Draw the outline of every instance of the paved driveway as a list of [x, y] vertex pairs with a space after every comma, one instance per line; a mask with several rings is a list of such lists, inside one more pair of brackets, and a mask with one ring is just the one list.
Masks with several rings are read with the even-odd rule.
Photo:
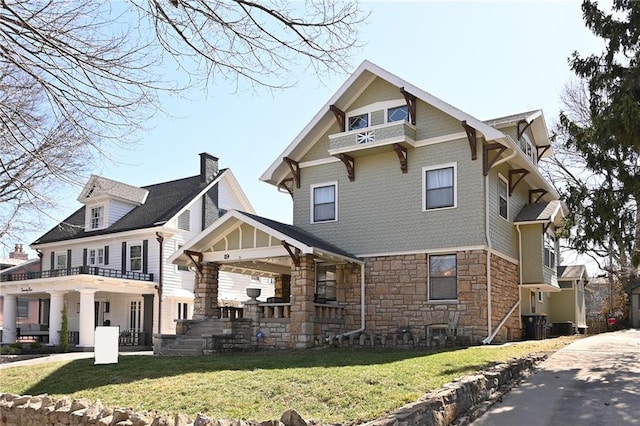
[[528, 426], [569, 425], [640, 425], [640, 330], [627, 330], [593, 336], [579, 340], [554, 354], [541, 364], [541, 370], [536, 374], [528, 378], [506, 395], [472, 425], [524, 425]]

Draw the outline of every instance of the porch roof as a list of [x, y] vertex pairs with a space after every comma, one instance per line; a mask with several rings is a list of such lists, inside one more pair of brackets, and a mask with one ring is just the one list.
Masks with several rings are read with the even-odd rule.
[[557, 267], [557, 276], [558, 280], [578, 280], [582, 279], [588, 282], [590, 278], [587, 270], [585, 265], [562, 265]]
[[250, 271], [265, 271], [273, 274], [290, 272], [291, 250], [298, 251], [303, 254], [312, 254], [321, 259], [346, 262], [363, 263], [361, 259], [296, 227], [253, 214], [231, 209], [226, 214], [183, 246], [183, 250], [176, 252], [168, 261], [180, 265], [192, 265], [193, 261], [187, 252], [201, 253], [203, 261], [220, 263], [224, 269], [231, 270], [238, 268]]
[[560, 226], [568, 210], [560, 200], [553, 200], [549, 202], [526, 204], [515, 218], [514, 223], [527, 224], [545, 223], [553, 222], [555, 226]]

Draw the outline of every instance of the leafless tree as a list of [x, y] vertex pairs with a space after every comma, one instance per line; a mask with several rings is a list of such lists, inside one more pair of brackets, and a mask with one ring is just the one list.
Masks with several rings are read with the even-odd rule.
[[[161, 108], [158, 94], [163, 91], [177, 94], [194, 85], [206, 85], [221, 79], [230, 80], [240, 87], [286, 88], [295, 83], [295, 69], [301, 65], [320, 76], [345, 70], [349, 63], [349, 55], [358, 45], [358, 26], [366, 18], [355, 1], [312, 0], [308, 2], [223, 0], [131, 0], [124, 2], [33, 0], [0, 0], [0, 213], [0, 243], [21, 220], [22, 215], [50, 201], [45, 195], [54, 183], [75, 181], [97, 159], [107, 157], [113, 144], [129, 145], [134, 141], [129, 136]], [[164, 72], [172, 66], [182, 71], [180, 80], [164, 78]]]

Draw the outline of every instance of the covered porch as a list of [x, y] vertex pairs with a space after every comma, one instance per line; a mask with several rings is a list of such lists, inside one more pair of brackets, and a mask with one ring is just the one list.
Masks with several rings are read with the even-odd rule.
[[152, 344], [152, 330], [154, 318], [154, 309], [155, 289], [154, 282], [132, 278], [116, 278], [111, 276], [86, 273], [67, 274], [65, 270], [60, 270], [56, 274], [40, 273], [22, 277], [14, 276], [11, 281], [3, 281], [0, 285], [0, 293], [3, 297], [4, 320], [2, 338], [2, 343], [35, 342], [55, 346], [60, 345], [63, 319], [63, 309], [66, 305], [68, 328], [68, 342], [71, 347], [75, 346], [79, 350], [91, 350], [94, 346], [95, 326], [118, 326], [120, 330], [120, 345], [148, 347]]
[[[363, 261], [294, 227], [247, 213], [231, 210], [199, 235], [185, 245], [184, 249], [168, 260], [179, 265], [193, 267], [197, 272], [193, 320], [179, 320], [176, 336], [154, 335], [154, 347], [157, 353], [170, 353], [170, 349], [193, 344], [200, 338], [203, 351], [225, 349], [247, 349], [253, 347], [284, 348], [309, 348], [330, 336], [339, 336], [361, 328], [364, 324], [363, 299]], [[226, 271], [271, 278], [274, 284], [274, 297], [262, 300], [248, 288], [248, 300], [240, 307], [222, 306], [218, 298], [218, 275], [220, 271]]]

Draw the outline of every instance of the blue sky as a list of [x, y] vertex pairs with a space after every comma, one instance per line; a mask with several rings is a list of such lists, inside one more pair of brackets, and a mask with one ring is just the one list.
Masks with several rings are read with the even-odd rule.
[[[479, 119], [483, 120], [539, 108], [543, 109], [548, 126], [554, 122], [560, 109], [559, 96], [564, 84], [572, 78], [566, 59], [576, 50], [583, 54], [601, 51], [602, 44], [584, 27], [579, 1], [408, 1], [400, 2], [364, 1], [361, 7], [371, 10], [371, 16], [361, 30], [361, 38], [366, 44], [360, 51], [353, 51], [352, 70], [367, 59]], [[292, 207], [289, 195], [280, 193], [272, 186], [258, 181], [261, 175], [328, 100], [348, 76], [337, 74], [320, 82], [316, 76], [300, 70], [298, 86], [273, 93], [264, 89], [236, 91], [234, 83], [221, 80], [210, 85], [207, 91], [191, 91], [187, 99], [163, 98], [163, 106], [172, 116], [158, 115], [146, 125], [147, 130], [137, 133], [138, 146], [129, 150], [118, 150], [112, 153], [118, 164], [101, 164], [93, 173], [138, 186], [194, 175], [199, 171], [198, 153], [205, 151], [219, 157], [221, 166], [231, 168], [259, 215], [285, 222], [291, 222]], [[61, 220], [80, 206], [76, 199], [81, 187], [71, 187], [58, 197], [66, 200], [53, 216]], [[24, 243], [29, 243], [53, 226], [53, 221], [25, 238]]]

